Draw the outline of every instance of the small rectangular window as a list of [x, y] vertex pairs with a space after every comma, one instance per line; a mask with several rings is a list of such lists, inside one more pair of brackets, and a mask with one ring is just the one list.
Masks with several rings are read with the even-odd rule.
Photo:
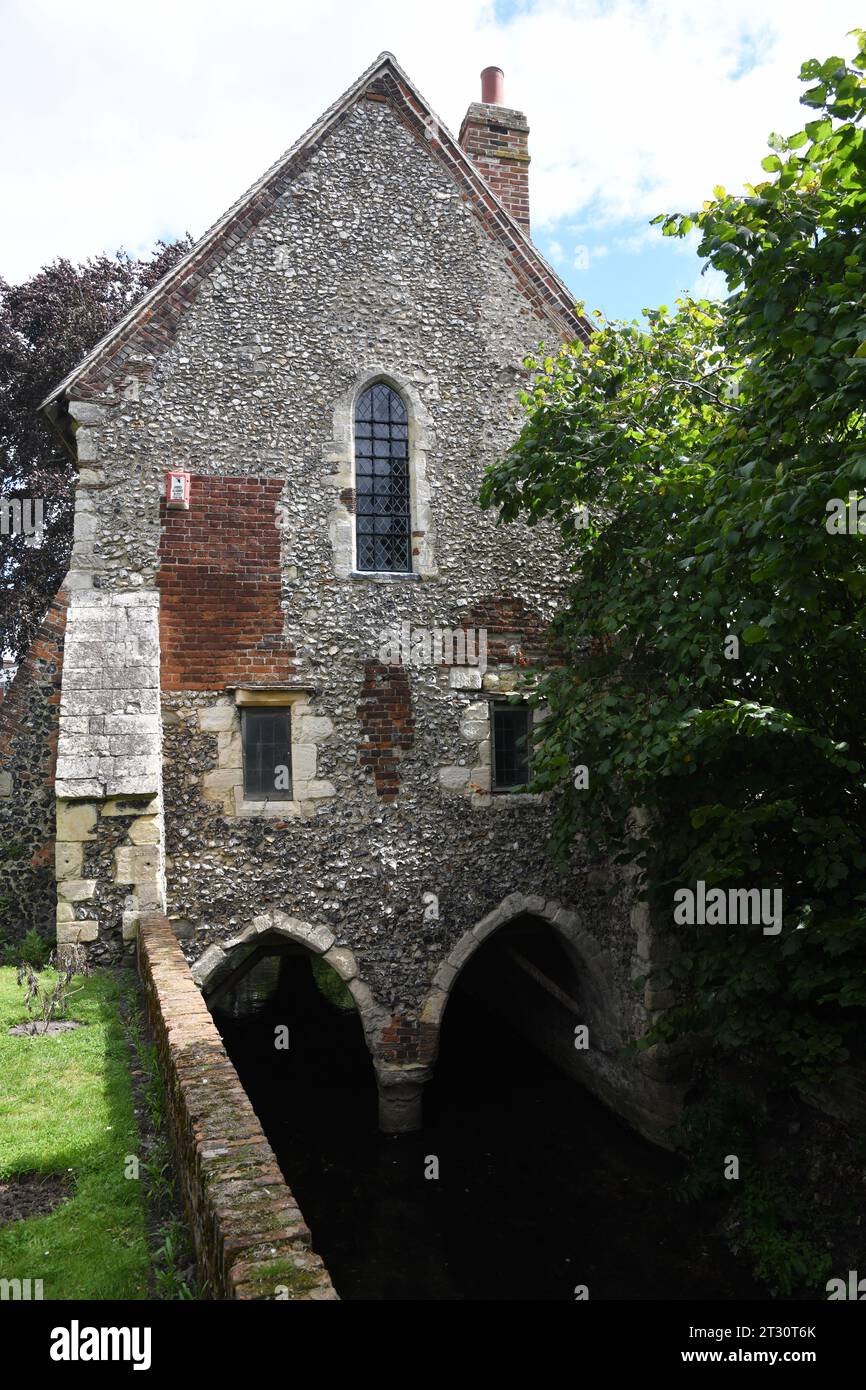
[[261, 709], [251, 708], [242, 710], [242, 726], [244, 797], [249, 800], [292, 800], [291, 769], [291, 730], [289, 709]]
[[492, 744], [492, 787], [494, 791], [508, 791], [524, 785], [530, 781], [529, 757], [532, 722], [532, 710], [525, 704], [515, 705], [491, 701]]

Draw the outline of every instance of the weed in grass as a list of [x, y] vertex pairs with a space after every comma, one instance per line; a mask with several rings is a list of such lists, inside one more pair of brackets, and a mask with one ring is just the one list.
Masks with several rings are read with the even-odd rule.
[[164, 1300], [192, 1300], [196, 1296], [181, 1265], [189, 1261], [189, 1246], [186, 1228], [178, 1221], [173, 1221], [161, 1231], [162, 1243], [155, 1253], [155, 1280], [158, 1297]]
[[31, 1037], [48, 1033], [54, 1020], [67, 1017], [70, 999], [83, 990], [83, 984], [73, 990], [72, 983], [75, 977], [88, 977], [92, 972], [87, 956], [82, 947], [76, 945], [64, 948], [62, 953], [53, 951], [48, 962], [54, 973], [53, 981], [45, 978], [45, 970], [37, 970], [23, 961], [17, 968], [17, 984], [25, 989], [24, 1004], [33, 1024], [27, 1029]]
[[139, 1098], [146, 1112], [149, 1132], [146, 1141], [149, 1156], [141, 1165], [151, 1217], [153, 1295], [162, 1300], [190, 1300], [200, 1296], [195, 1281], [195, 1260], [189, 1233], [179, 1214], [179, 1204], [173, 1174], [173, 1163], [166, 1130], [167, 1107], [165, 1090], [155, 1045], [148, 1038], [146, 1022], [134, 984], [130, 983], [125, 993], [125, 1019], [128, 1039], [139, 1068]]

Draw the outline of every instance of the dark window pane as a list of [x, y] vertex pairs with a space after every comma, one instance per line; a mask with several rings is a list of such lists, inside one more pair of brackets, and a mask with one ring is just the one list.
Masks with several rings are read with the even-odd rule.
[[411, 572], [411, 516], [408, 459], [408, 429], [406, 408], [398, 393], [383, 383], [377, 383], [362, 394], [357, 405], [355, 423], [357, 493], [364, 493], [363, 504], [359, 496], [356, 510], [357, 566], [362, 571]]
[[529, 764], [531, 721], [531, 709], [524, 705], [508, 705], [492, 702], [491, 707], [492, 733], [493, 790], [503, 790], [526, 784], [529, 780]]
[[377, 384], [372, 389], [372, 417], [374, 421], [383, 423], [392, 421], [393, 400], [399, 400], [391, 388], [383, 384]]
[[244, 709], [242, 713], [242, 731], [245, 798], [253, 800], [292, 800], [290, 713], [288, 709]]

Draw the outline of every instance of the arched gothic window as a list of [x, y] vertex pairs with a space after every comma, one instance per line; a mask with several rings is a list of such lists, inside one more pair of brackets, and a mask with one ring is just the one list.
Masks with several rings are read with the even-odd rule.
[[355, 417], [355, 467], [357, 570], [370, 572], [411, 572], [411, 510], [408, 444], [408, 415], [403, 399], [389, 386], [380, 382], [365, 390], [358, 400]]

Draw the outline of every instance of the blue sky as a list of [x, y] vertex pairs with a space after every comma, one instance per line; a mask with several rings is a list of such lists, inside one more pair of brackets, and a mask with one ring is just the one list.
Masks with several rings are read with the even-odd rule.
[[[578, 298], [612, 318], [639, 318], [643, 308], [672, 303], [684, 293], [720, 298], [727, 292], [723, 277], [697, 258], [697, 233], [685, 240], [664, 237], [649, 221], [657, 212], [690, 211], [700, 205], [718, 182], [735, 189], [764, 177], [759, 166], [770, 129], [792, 134], [812, 114], [799, 108], [799, 65], [807, 57], [849, 52], [852, 42], [844, 37], [857, 21], [850, 5], [822, 5], [819, 15], [793, 2], [781, 7], [771, 3], [684, 6], [646, 0], [636, 3], [545, 4], [542, 0], [493, 0], [492, 13], [502, 31], [521, 32], [524, 44], [535, 28], [540, 52], [547, 50], [541, 35], [567, 32], [569, 23], [577, 34], [598, 35], [592, 49], [596, 57], [609, 60], [607, 74], [596, 86], [601, 100], [625, 69], [632, 78], [654, 65], [659, 85], [666, 81], [675, 92], [677, 72], [691, 67], [698, 80], [681, 84], [681, 121], [692, 131], [704, 129], [710, 138], [696, 141], [657, 119], [665, 104], [651, 80], [635, 88], [627, 85], [614, 113], [592, 128], [592, 141], [601, 145], [613, 179], [619, 179], [623, 144], [634, 141], [652, 149], [653, 163], [643, 180], [626, 171], [640, 216], [628, 216], [626, 197], [614, 198], [603, 181], [571, 202], [576, 215], [563, 215], [545, 202], [543, 219], [534, 221], [533, 238]], [[570, 149], [574, 186], [587, 179], [578, 144]], [[645, 115], [651, 136], [648, 141], [636, 128]], [[629, 108], [628, 91], [640, 93], [640, 103]], [[599, 109], [592, 99], [579, 103], [584, 111]], [[649, 63], [634, 62], [641, 47]], [[587, 80], [576, 69], [575, 82]]]
[[604, 236], [591, 233], [591, 224], [563, 223], [538, 232], [536, 240], [541, 250], [569, 286], [577, 299], [585, 299], [588, 310], [600, 309], [607, 318], [629, 319], [639, 317], [644, 308], [666, 304], [672, 308], [676, 298], [687, 292], [710, 297], [723, 296], [726, 290], [722, 277], [711, 269], [703, 274], [704, 264], [694, 252], [694, 242], [660, 237], [645, 222], [625, 220], [604, 228]]
[[145, 12], [108, 0], [2, 0], [2, 170], [8, 215], [0, 224], [0, 275], [15, 284], [58, 255], [78, 259], [122, 246], [139, 255], [158, 238], [205, 231], [384, 49], [392, 50], [443, 122], [455, 133], [468, 104], [480, 97], [479, 70], [494, 63], [505, 70], [505, 102], [526, 112], [530, 126], [532, 236], [578, 298], [610, 317], [632, 317], [687, 290], [719, 294], [724, 288], [715, 272], [702, 281], [694, 244], [665, 240], [647, 224], [656, 213], [698, 208], [717, 183], [733, 189], [760, 178], [767, 134], [801, 129], [799, 68], [804, 59], [852, 52], [846, 33], [864, 18], [853, 0], [596, 0], [438, 0], [434, 6], [401, 0], [254, 0], [149, 0]]

